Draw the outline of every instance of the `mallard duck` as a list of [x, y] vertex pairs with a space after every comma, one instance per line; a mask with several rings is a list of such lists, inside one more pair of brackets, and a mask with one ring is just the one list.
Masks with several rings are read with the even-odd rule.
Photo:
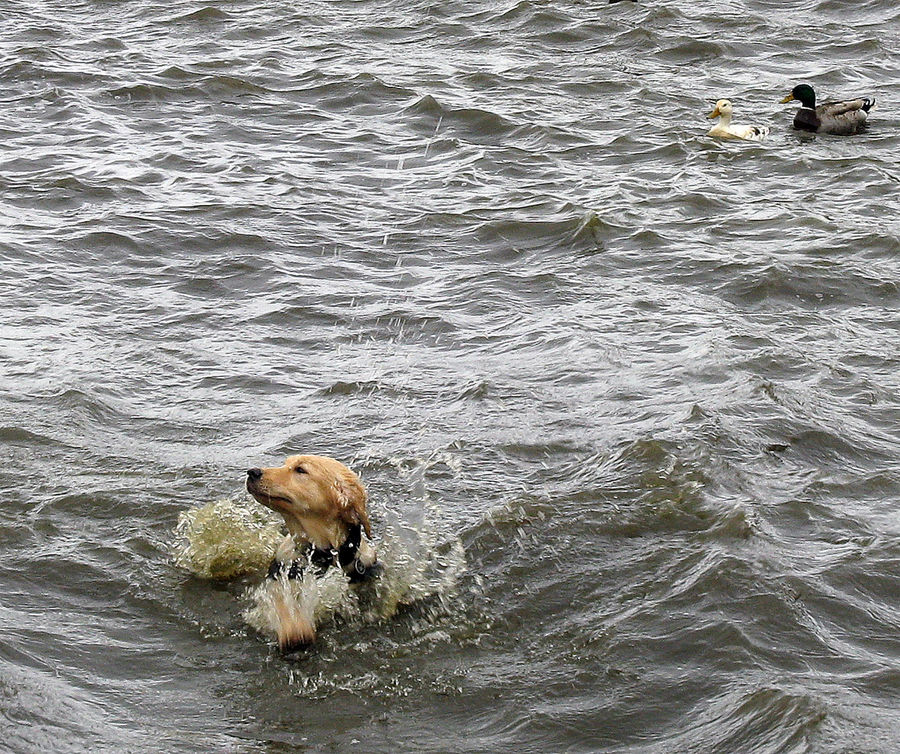
[[726, 99], [721, 99], [716, 102], [715, 109], [706, 116], [710, 118], [720, 117], [718, 121], [708, 133], [709, 136], [724, 138], [738, 138], [748, 140], [760, 140], [769, 134], [769, 128], [765, 126], [731, 125], [731, 119], [733, 112], [732, 103]]
[[785, 103], [795, 100], [800, 101], [801, 105], [794, 118], [793, 123], [795, 129], [819, 133], [825, 133], [846, 135], [855, 133], [866, 124], [868, 112], [876, 106], [874, 97], [824, 103], [816, 107], [816, 95], [812, 87], [806, 84], [801, 84], [794, 87], [791, 92], [780, 102]]

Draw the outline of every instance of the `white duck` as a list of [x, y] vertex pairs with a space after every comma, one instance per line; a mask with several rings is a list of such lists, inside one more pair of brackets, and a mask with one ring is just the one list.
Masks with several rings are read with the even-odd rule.
[[709, 136], [724, 138], [735, 138], [758, 141], [766, 137], [769, 132], [769, 128], [765, 126], [732, 125], [731, 120], [733, 113], [732, 103], [726, 99], [721, 99], [716, 102], [715, 109], [706, 117], [711, 118], [719, 117], [719, 120], [708, 133]]

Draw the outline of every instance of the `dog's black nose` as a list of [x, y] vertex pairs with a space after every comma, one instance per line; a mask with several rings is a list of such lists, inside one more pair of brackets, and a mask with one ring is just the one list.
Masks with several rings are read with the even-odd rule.
[[254, 480], [258, 480], [262, 477], [263, 473], [262, 469], [258, 468], [250, 468], [247, 472], [249, 479]]

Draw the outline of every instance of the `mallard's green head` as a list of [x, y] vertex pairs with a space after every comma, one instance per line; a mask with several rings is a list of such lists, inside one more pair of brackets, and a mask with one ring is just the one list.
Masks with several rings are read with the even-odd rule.
[[794, 87], [789, 95], [780, 102], [785, 103], [795, 100], [799, 100], [804, 107], [815, 109], [816, 96], [812, 87], [806, 84], [801, 84]]

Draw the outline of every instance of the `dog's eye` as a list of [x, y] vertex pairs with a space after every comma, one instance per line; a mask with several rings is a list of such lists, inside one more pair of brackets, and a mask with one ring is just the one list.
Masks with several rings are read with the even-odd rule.
[[297, 466], [294, 470], [296, 473], [301, 474], [305, 474], [307, 473], [305, 469], [301, 466]]

